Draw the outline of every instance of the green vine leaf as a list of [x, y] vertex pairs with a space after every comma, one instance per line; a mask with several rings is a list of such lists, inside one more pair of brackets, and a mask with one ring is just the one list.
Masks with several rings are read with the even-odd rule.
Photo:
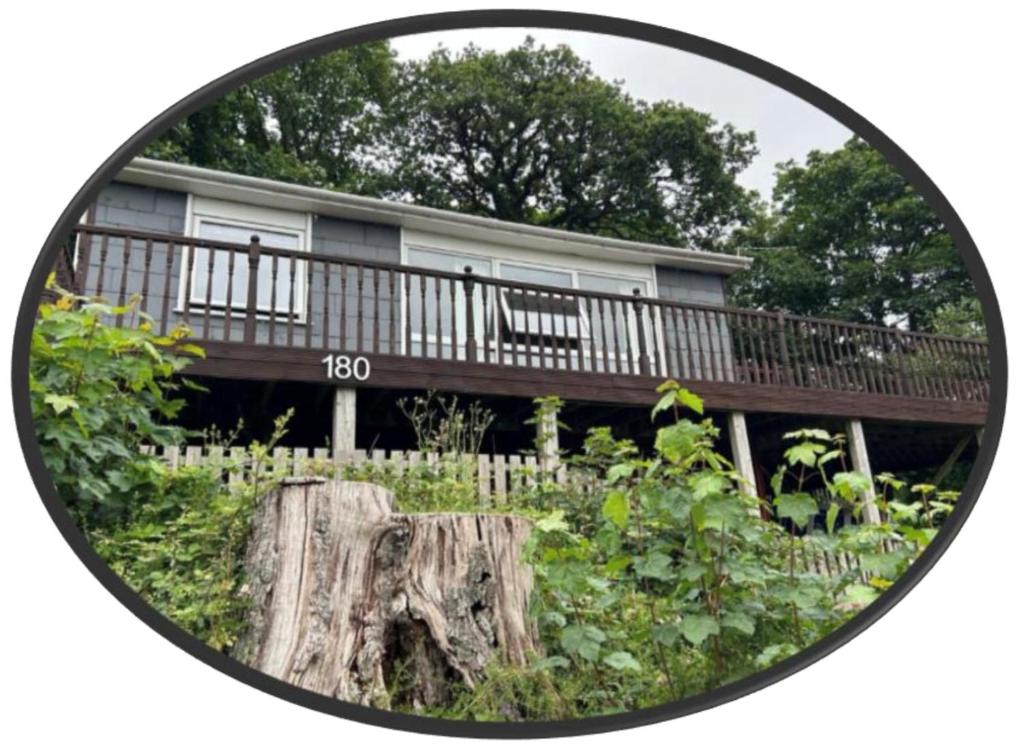
[[703, 614], [699, 615], [689, 615], [684, 618], [681, 624], [681, 630], [683, 635], [687, 641], [696, 646], [700, 645], [710, 636], [718, 634], [720, 630], [719, 623], [710, 615]]

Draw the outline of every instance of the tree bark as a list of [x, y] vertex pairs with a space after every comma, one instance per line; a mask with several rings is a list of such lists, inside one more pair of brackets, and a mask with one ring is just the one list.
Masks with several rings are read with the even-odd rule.
[[507, 515], [475, 514], [403, 514], [393, 511], [392, 493], [374, 484], [293, 477], [283, 481], [257, 505], [245, 566], [248, 578], [245, 591], [251, 600], [247, 633], [236, 646], [235, 656], [252, 667], [295, 685], [342, 700], [385, 708], [401, 703], [415, 708], [447, 704], [453, 681], [473, 687], [492, 660], [522, 666], [539, 649], [535, 627], [527, 615], [533, 573], [521, 560], [521, 549], [532, 528], [528, 519]]

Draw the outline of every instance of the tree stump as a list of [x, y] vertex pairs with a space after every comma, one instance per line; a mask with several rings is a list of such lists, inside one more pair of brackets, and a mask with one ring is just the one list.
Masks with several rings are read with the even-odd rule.
[[533, 572], [521, 560], [521, 549], [532, 528], [528, 519], [507, 515], [475, 514], [403, 514], [393, 511], [393, 494], [374, 484], [308, 478], [285, 479], [257, 505], [245, 563], [247, 577], [246, 592], [252, 600], [247, 633], [236, 646], [235, 656], [254, 668], [305, 689], [351, 702], [385, 708], [400, 704], [416, 707], [446, 705], [454, 680], [473, 687], [491, 660], [522, 666], [539, 647], [535, 627], [527, 615]]

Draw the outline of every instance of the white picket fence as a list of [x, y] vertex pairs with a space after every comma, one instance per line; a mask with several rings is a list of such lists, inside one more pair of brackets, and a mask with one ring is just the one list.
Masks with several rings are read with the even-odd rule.
[[[453, 477], [475, 479], [481, 501], [488, 504], [492, 499], [500, 503], [505, 496], [536, 485], [541, 478], [548, 478], [565, 485], [570, 477], [567, 465], [558, 462], [544, 463], [536, 455], [520, 454], [503, 455], [499, 454], [462, 455], [458, 460], [432, 453], [402, 450], [357, 450], [341, 453], [335, 458], [327, 447], [311, 449], [279, 447], [272, 451], [263, 469], [264, 475], [278, 476], [330, 474], [341, 468], [356, 466], [389, 468], [400, 474], [407, 469], [426, 464], [433, 467], [443, 464], [448, 466]], [[203, 465], [227, 470], [229, 483], [242, 483], [255, 466], [250, 454], [245, 447], [190, 446], [183, 448], [142, 448], [145, 453], [157, 455], [172, 468]]]
[[[542, 464], [536, 455], [519, 454], [505, 455], [496, 454], [464, 455], [457, 460], [432, 453], [402, 450], [358, 450], [342, 453], [335, 459], [328, 448], [311, 449], [278, 447], [272, 451], [263, 468], [264, 475], [281, 477], [316, 474], [331, 475], [339, 468], [356, 467], [391, 469], [399, 475], [407, 469], [426, 464], [434, 468], [444, 463], [453, 477], [475, 479], [480, 502], [484, 505], [504, 503], [509, 495], [534, 487], [540, 479], [549, 478], [564, 486], [575, 474], [563, 463]], [[242, 483], [251, 472], [254, 465], [251, 455], [245, 447], [188, 446], [184, 448], [142, 448], [145, 453], [155, 454], [173, 468], [204, 465], [227, 470], [228, 483]], [[859, 569], [856, 557], [846, 552], [827, 553], [808, 543], [802, 543], [795, 556], [798, 568], [828, 576]], [[577, 481], [581, 489], [594, 485]]]

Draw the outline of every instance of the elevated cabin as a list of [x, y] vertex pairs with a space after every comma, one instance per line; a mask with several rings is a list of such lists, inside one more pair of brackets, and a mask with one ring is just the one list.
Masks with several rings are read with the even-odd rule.
[[603, 423], [640, 438], [651, 429], [648, 408], [662, 379], [674, 377], [698, 394], [729, 434], [728, 447], [749, 481], [761, 484], [780, 432], [809, 422], [849, 430], [852, 444], [885, 468], [930, 467], [975, 448], [974, 435], [986, 418], [989, 383], [987, 345], [983, 342], [726, 306], [725, 281], [750, 263], [748, 258], [565, 232], [147, 159], [135, 159], [100, 195], [80, 224], [61, 271], [80, 293], [122, 302], [138, 293], [142, 308], [163, 331], [185, 322], [208, 355], [190, 368], [213, 393], [190, 408], [194, 428], [213, 422], [226, 429], [238, 415], [259, 426], [291, 405], [298, 411], [292, 444], [303, 447], [330, 446], [336, 452], [406, 446], [393, 403], [403, 393], [433, 389], [484, 398], [501, 413], [488, 447], [513, 451], [534, 438], [520, 426], [535, 396], [556, 394], [568, 402], [563, 414], [573, 432]]

